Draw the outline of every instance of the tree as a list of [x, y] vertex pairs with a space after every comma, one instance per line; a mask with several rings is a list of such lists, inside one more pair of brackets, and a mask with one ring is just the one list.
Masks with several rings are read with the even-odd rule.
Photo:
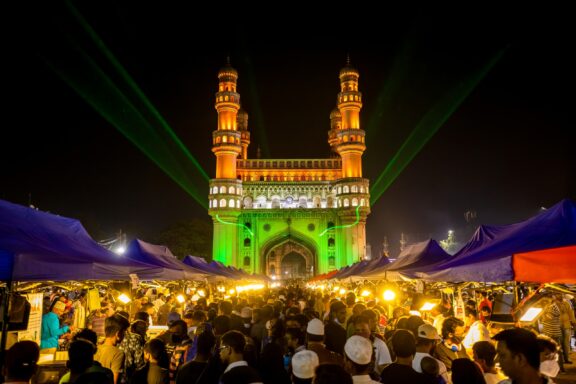
[[154, 239], [154, 243], [167, 246], [179, 259], [183, 259], [187, 255], [199, 256], [211, 261], [212, 259], [212, 243], [213, 227], [212, 223], [206, 220], [195, 219], [178, 222], [170, 226], [163, 231]]

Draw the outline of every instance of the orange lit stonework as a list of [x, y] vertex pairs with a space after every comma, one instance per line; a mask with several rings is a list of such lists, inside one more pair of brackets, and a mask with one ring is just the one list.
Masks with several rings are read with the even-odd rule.
[[[237, 86], [238, 72], [228, 64], [218, 72], [219, 83], [215, 106], [218, 113], [217, 130], [213, 132], [212, 149], [216, 157], [216, 176], [210, 182], [209, 200], [210, 214], [214, 219], [214, 259], [250, 272], [262, 273], [279, 278], [304, 277], [331, 271], [365, 258], [366, 252], [365, 223], [369, 212], [369, 181], [362, 177], [362, 155], [365, 150], [365, 133], [360, 127], [360, 111], [362, 107], [362, 96], [358, 89], [359, 72], [348, 64], [340, 72], [340, 92], [337, 97], [337, 106], [330, 114], [330, 129], [328, 133], [328, 141], [334, 157], [322, 159], [248, 159], [250, 136], [248, 129], [248, 115], [241, 107]], [[361, 217], [356, 217], [356, 207]]]

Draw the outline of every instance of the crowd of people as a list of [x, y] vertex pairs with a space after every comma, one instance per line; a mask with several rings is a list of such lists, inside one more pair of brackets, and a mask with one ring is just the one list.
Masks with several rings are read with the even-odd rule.
[[[67, 364], [69, 372], [61, 378], [60, 383], [206, 384], [249, 383], [281, 384], [296, 383], [421, 383], [486, 384], [501, 383], [552, 383], [551, 379], [569, 363], [571, 328], [576, 324], [570, 301], [560, 294], [552, 295], [541, 318], [542, 335], [519, 327], [495, 331], [487, 328], [493, 303], [484, 292], [478, 293], [478, 300], [466, 301], [464, 321], [455, 316], [449, 302], [439, 304], [423, 317], [400, 305], [390, 313], [373, 300], [361, 301], [352, 291], [340, 296], [335, 292], [325, 295], [295, 286], [262, 294], [243, 295], [214, 301], [201, 297], [179, 303], [170, 295], [141, 293], [129, 307], [112, 305], [108, 298], [104, 298], [100, 308], [88, 314], [85, 307], [85, 296], [81, 294], [73, 301], [55, 295], [51, 300], [48, 313], [43, 316], [41, 345], [25, 341], [13, 345], [6, 355], [5, 382], [27, 382], [34, 373], [40, 352], [51, 353], [66, 343], [69, 357]], [[147, 337], [150, 324], [167, 325], [168, 330], [153, 338]]]

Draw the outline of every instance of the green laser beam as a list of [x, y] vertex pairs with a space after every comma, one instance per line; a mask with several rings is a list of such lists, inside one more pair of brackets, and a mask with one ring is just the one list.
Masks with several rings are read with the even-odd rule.
[[216, 214], [216, 218], [220, 223], [228, 225], [233, 225], [241, 227], [247, 229], [251, 237], [255, 236], [254, 235], [254, 234], [250, 228], [244, 224], [238, 223], [229, 222], [221, 219], [218, 214]]
[[254, 112], [254, 121], [259, 145], [262, 151], [263, 158], [271, 158], [270, 148], [268, 144], [267, 133], [265, 128], [264, 115], [262, 111], [258, 92], [256, 84], [256, 76], [254, 75], [253, 66], [249, 56], [244, 56], [244, 62], [246, 66], [246, 74], [248, 89], [248, 94], [253, 102], [252, 104]]
[[[180, 153], [173, 145], [173, 141], [164, 139], [162, 132], [155, 130], [143, 115], [130, 101], [125, 94], [116, 87], [113, 82], [87, 54], [79, 46], [73, 45], [79, 55], [74, 57], [69, 56], [65, 59], [69, 70], [62, 70], [56, 63], [44, 58], [49, 67], [103, 117], [115, 127], [191, 196], [204, 208], [208, 210], [207, 197], [197, 189], [205, 183], [192, 180], [189, 176], [199, 174], [189, 169], [185, 169], [190, 162], [186, 160], [180, 161], [173, 156]], [[85, 82], [86, 78], [92, 82]]]
[[358, 224], [360, 220], [360, 216], [359, 212], [360, 206], [359, 204], [356, 208], [355, 212], [356, 214], [356, 220], [354, 223], [345, 225], [335, 226], [329, 227], [327, 228], [319, 234], [319, 237], [321, 237], [325, 235], [329, 230], [340, 228], [347, 228], [352, 227]]
[[497, 53], [480, 71], [467, 82], [463, 82], [451, 92], [450, 92], [432, 108], [426, 113], [409, 136], [389, 162], [383, 172], [378, 176], [371, 189], [371, 205], [374, 206], [379, 199], [395, 180], [440, 128], [452, 115], [486, 75], [501, 58], [508, 48], [504, 48]]
[[148, 110], [161, 126], [187, 157], [195, 165], [202, 176], [207, 181], [210, 179], [208, 175], [194, 156], [190, 153], [188, 149], [171, 128], [162, 116], [149, 100], [129, 74], [107, 47], [103, 41], [73, 5], [68, 0], [66, 3], [73, 14], [97, 47], [109, 61], [135, 94], [144, 104]]

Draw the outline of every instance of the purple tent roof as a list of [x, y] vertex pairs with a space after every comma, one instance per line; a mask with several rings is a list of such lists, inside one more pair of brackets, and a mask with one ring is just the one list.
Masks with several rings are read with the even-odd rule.
[[554, 206], [525, 221], [511, 225], [499, 226], [480, 226], [469, 242], [452, 258], [446, 262], [435, 265], [421, 276], [427, 279], [441, 281], [509, 281], [514, 279], [512, 267], [512, 258], [514, 254], [572, 245], [576, 245], [576, 203], [569, 199], [565, 199]]
[[193, 279], [204, 278], [208, 275], [204, 271], [190, 266], [177, 259], [166, 246], [150, 244], [139, 239], [136, 239], [130, 242], [124, 255], [126, 258], [156, 266], [163, 269], [163, 273], [156, 279], [171, 280]]
[[17, 281], [68, 280], [128, 280], [130, 272], [143, 276], [155, 273], [155, 268], [145, 263], [128, 260], [109, 251], [102, 247], [90, 237], [79, 221], [0, 200], [0, 279]]
[[373, 277], [390, 271], [399, 272], [405, 275], [412, 277], [414, 272], [425, 270], [429, 266], [450, 259], [452, 256], [443, 250], [435, 240], [429, 238], [429, 240], [414, 244], [409, 246], [401, 252], [395, 261], [378, 268], [373, 269], [370, 273], [367, 273], [368, 276]]
[[203, 258], [195, 256], [188, 255], [183, 259], [183, 263], [192, 267], [203, 271], [212, 276], [218, 276], [224, 278], [229, 278], [238, 279], [240, 278], [226, 269], [226, 268], [214, 263], [209, 263]]

